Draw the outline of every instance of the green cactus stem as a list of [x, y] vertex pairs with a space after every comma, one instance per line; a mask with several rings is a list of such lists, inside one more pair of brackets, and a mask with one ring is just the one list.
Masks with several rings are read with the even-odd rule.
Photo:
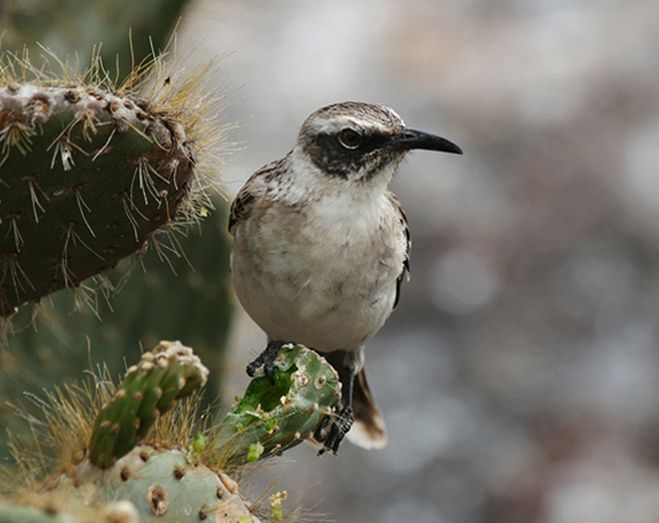
[[131, 451], [148, 433], [158, 416], [169, 410], [177, 400], [187, 396], [200, 389], [207, 381], [208, 371], [190, 349], [177, 342], [162, 341], [152, 352], [145, 353], [139, 363], [129, 368], [123, 380], [113, 398], [101, 411], [97, 417], [92, 432], [89, 448], [89, 456], [92, 463], [103, 468], [111, 467], [117, 459]]
[[280, 351], [274, 363], [274, 384], [265, 375], [254, 378], [250, 383], [244, 395], [220, 423], [216, 434], [214, 451], [219, 457], [218, 462], [228, 469], [277, 454], [309, 438], [325, 416], [332, 415], [341, 397], [341, 384], [337, 373], [326, 360], [314, 351], [299, 345], [286, 345]]
[[21, 304], [34, 301], [58, 289], [78, 286], [83, 280], [112, 268], [123, 258], [140, 250], [156, 230], [171, 222], [189, 193], [195, 170], [195, 153], [182, 124], [138, 99], [82, 85], [47, 86], [11, 83], [0, 87], [0, 226], [4, 231], [0, 236], [0, 316], [11, 316]]

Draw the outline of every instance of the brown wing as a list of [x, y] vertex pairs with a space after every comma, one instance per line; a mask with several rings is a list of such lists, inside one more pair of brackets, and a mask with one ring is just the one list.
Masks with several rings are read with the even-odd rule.
[[233, 233], [234, 226], [239, 222], [244, 220], [249, 215], [255, 196], [251, 191], [252, 187], [248, 181], [239, 192], [231, 204], [228, 226], [229, 233]]
[[245, 220], [249, 215], [256, 197], [262, 192], [266, 184], [271, 182], [280, 175], [286, 167], [287, 157], [274, 161], [266, 165], [255, 172], [250, 177], [238, 193], [231, 205], [228, 226], [229, 233], [232, 233], [236, 224]]
[[396, 294], [393, 307], [394, 309], [397, 305], [400, 297], [400, 292], [401, 284], [404, 279], [409, 278], [410, 270], [410, 263], [411, 237], [408, 225], [408, 221], [397, 196], [393, 192], [388, 192], [388, 196], [392, 204], [399, 214], [399, 218], [406, 243], [406, 249], [402, 267], [396, 283]]

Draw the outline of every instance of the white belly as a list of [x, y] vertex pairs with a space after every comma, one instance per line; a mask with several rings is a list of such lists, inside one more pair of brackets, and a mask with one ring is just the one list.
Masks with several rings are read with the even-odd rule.
[[399, 252], [398, 241], [387, 242], [376, 233], [379, 225], [356, 227], [351, 224], [348, 228], [336, 223], [331, 227], [319, 229], [313, 219], [299, 212], [284, 214], [270, 209], [245, 227], [236, 231], [236, 241], [232, 258], [232, 278], [239, 300], [252, 319], [273, 339], [298, 342], [325, 352], [336, 350], [355, 350], [376, 334], [392, 311], [396, 290], [396, 280], [401, 271], [403, 253]]

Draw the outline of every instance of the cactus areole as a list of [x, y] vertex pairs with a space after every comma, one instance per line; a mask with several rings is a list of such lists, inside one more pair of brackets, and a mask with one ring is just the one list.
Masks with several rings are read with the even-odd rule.
[[90, 461], [103, 468], [111, 467], [117, 459], [131, 451], [147, 434], [158, 416], [170, 409], [176, 401], [199, 390], [207, 381], [208, 371], [189, 347], [184, 346], [178, 342], [162, 341], [153, 351], [145, 353], [138, 364], [130, 367], [113, 398], [101, 411], [97, 417], [92, 433], [89, 451]]
[[84, 280], [115, 266], [121, 259], [140, 250], [157, 229], [170, 222], [187, 196], [195, 165], [193, 150], [182, 127], [166, 114], [152, 109], [146, 102], [85, 86], [42, 86], [31, 84], [11, 84], [0, 87], [0, 272], [0, 316], [9, 316], [22, 304], [35, 301], [58, 289], [78, 286]]

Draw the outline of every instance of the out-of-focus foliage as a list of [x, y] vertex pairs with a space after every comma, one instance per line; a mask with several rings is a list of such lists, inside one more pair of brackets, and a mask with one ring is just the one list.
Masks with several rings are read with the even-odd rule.
[[[40, 51], [37, 42], [61, 57], [76, 56], [82, 68], [88, 64], [92, 48], [100, 45], [100, 54], [112, 78], [116, 73], [115, 65], [118, 59], [120, 79], [129, 71], [132, 57], [137, 62], [150, 55], [152, 50], [157, 53], [165, 48], [175, 26], [189, 0], [83, 0], [1, 0], [0, 5], [0, 26], [4, 30], [2, 44], [5, 49], [22, 49], [25, 45], [31, 52], [31, 56], [37, 56]], [[129, 31], [133, 34], [132, 49], [129, 41]]]

